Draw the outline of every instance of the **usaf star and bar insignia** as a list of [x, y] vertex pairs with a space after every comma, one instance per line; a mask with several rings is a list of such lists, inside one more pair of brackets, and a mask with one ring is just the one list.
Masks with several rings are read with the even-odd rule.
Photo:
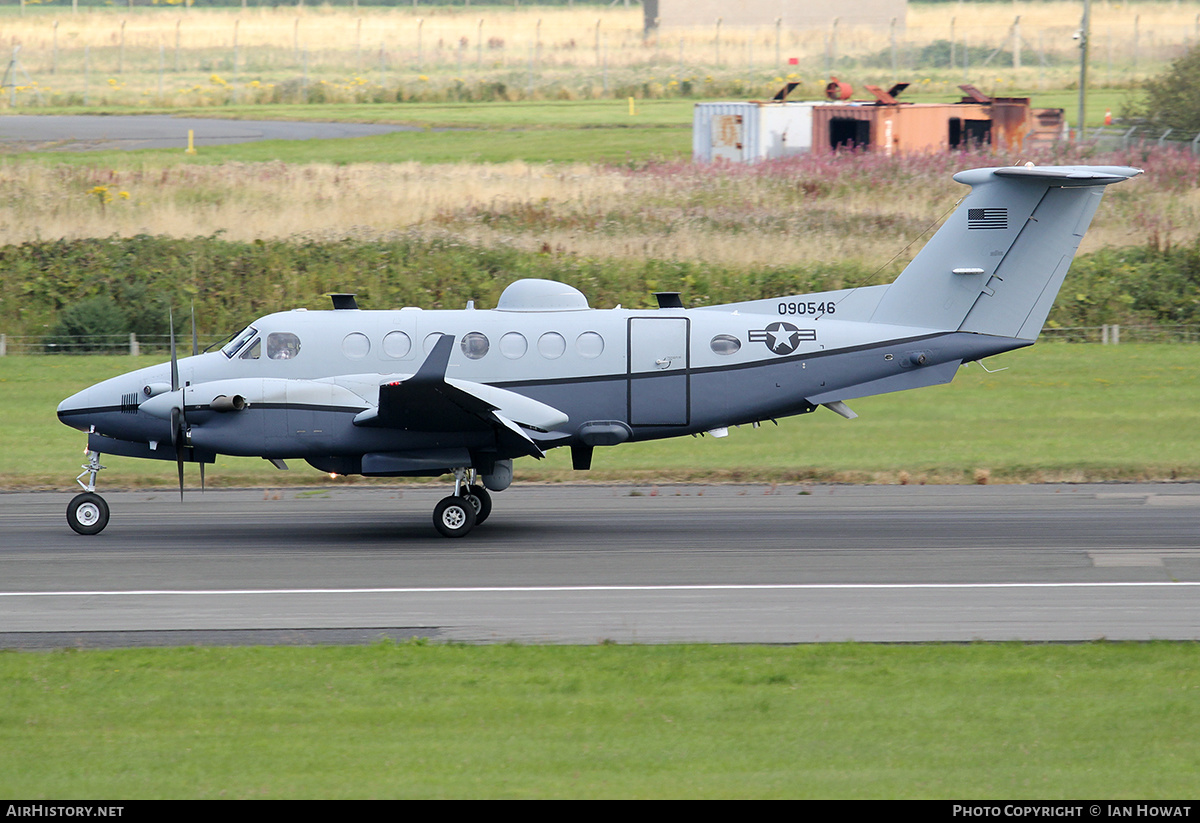
[[816, 329], [801, 329], [789, 323], [780, 321], [768, 325], [764, 330], [748, 330], [748, 341], [753, 342], [762, 342], [774, 353], [778, 355], [788, 355], [794, 352], [802, 341], [816, 341]]

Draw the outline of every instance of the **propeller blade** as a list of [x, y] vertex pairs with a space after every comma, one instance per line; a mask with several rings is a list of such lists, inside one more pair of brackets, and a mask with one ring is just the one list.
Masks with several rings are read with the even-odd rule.
[[174, 391], [180, 389], [179, 373], [178, 368], [175, 333], [173, 323], [173, 310], [169, 310], [170, 351], [171, 377], [171, 390]]
[[193, 357], [198, 355], [198, 341], [195, 315], [194, 302], [191, 307], [191, 321], [192, 343], [192, 355]]
[[205, 465], [202, 460], [199, 465], [202, 493], [205, 491]]
[[[179, 406], [171, 409], [171, 437], [176, 453], [177, 469], [181, 503], [183, 499], [184, 485], [184, 443], [186, 427], [186, 421], [184, 416], [186, 400], [181, 392]], [[171, 384], [172, 392], [179, 390], [181, 386], [178, 367], [178, 361], [175, 332], [173, 321], [173, 310], [169, 310]]]
[[181, 503], [183, 501], [184, 495], [184, 448], [181, 438], [176, 444], [176, 457], [180, 496]]

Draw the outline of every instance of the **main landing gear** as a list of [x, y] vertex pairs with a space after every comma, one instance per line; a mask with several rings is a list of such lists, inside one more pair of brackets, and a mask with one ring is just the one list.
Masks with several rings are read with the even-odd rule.
[[[84, 471], [75, 478], [84, 491], [73, 498], [67, 507], [67, 519], [70, 526], [77, 533], [83, 535], [94, 535], [106, 528], [109, 518], [109, 508], [104, 499], [95, 493], [95, 483], [98, 472], [105, 468], [99, 462], [99, 453], [88, 450], [88, 463], [83, 466]], [[88, 476], [88, 482], [84, 484], [82, 477]]]
[[475, 526], [484, 522], [491, 513], [492, 505], [490, 495], [483, 486], [475, 482], [477, 473], [472, 469], [456, 469], [454, 494], [441, 500], [434, 509], [433, 520], [435, 528], [445, 537], [462, 537], [469, 533]]
[[[454, 494], [439, 501], [432, 516], [435, 528], [445, 537], [463, 537], [476, 526], [486, 521], [492, 510], [491, 494], [477, 481], [477, 473], [472, 469], [463, 468], [454, 470], [455, 480]], [[72, 499], [67, 508], [68, 525], [80, 535], [96, 535], [107, 526], [109, 519], [109, 507], [105, 500], [95, 492], [97, 474], [105, 467], [99, 463], [99, 453], [89, 450], [87, 462], [76, 479], [83, 491]]]

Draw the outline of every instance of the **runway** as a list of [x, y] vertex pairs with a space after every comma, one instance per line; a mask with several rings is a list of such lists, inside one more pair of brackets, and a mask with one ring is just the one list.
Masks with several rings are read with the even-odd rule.
[[520, 485], [496, 496], [491, 519], [460, 541], [438, 537], [429, 520], [434, 503], [447, 492], [438, 486], [188, 492], [182, 505], [175, 491], [106, 493], [113, 519], [101, 535], [80, 538], [64, 522], [69, 493], [0, 494], [0, 648], [217, 643], [349, 643], [418, 636], [442, 641], [555, 643], [640, 642], [790, 643], [831, 641], [898, 642], [997, 640], [1200, 639], [1200, 484], [1017, 486], [604, 486]]
[[193, 131], [195, 147], [269, 140], [327, 139], [376, 135], [400, 131], [422, 131], [422, 127], [391, 124], [371, 124], [295, 121], [263, 121], [176, 117], [169, 115], [6, 115], [0, 121], [0, 145], [11, 151], [60, 151], [125, 150], [160, 148], [187, 148], [189, 130]]

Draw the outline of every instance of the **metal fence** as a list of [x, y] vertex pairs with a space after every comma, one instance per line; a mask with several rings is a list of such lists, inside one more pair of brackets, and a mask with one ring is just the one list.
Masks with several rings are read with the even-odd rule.
[[[141, 355], [148, 354], [167, 355], [171, 349], [169, 336], [104, 335], [84, 336], [68, 339], [46, 336], [17, 336], [0, 334], [0, 356], [12, 355], [71, 354]], [[1124, 325], [1113, 324], [1091, 327], [1044, 328], [1042, 335], [1044, 339], [1071, 342], [1111, 344], [1132, 343], [1200, 343], [1200, 325]], [[215, 348], [227, 338], [212, 336], [199, 336], [198, 349]], [[181, 335], [175, 340], [179, 356], [191, 355], [190, 335]]]
[[1111, 324], [1091, 327], [1073, 327], [1045, 328], [1042, 333], [1043, 339], [1077, 342], [1109, 344], [1132, 343], [1200, 343], [1200, 325], [1127, 325]]
[[[96, 335], [69, 337], [39, 335], [17, 336], [0, 333], [0, 356], [43, 354], [112, 354], [137, 356], [143, 354], [170, 354], [170, 339], [169, 335], [139, 336], [131, 333], [126, 335]], [[184, 333], [176, 336], [176, 349], [182, 357], [191, 354], [191, 335]], [[198, 336], [197, 346], [200, 351], [220, 345], [227, 337]]]
[[1165, 129], [1146, 125], [1135, 125], [1131, 126], [1106, 126], [1086, 131], [1084, 141], [1104, 150], [1130, 149], [1140, 146], [1170, 146], [1187, 149], [1194, 155], [1200, 156], [1200, 133], [1194, 134], [1169, 128]]

